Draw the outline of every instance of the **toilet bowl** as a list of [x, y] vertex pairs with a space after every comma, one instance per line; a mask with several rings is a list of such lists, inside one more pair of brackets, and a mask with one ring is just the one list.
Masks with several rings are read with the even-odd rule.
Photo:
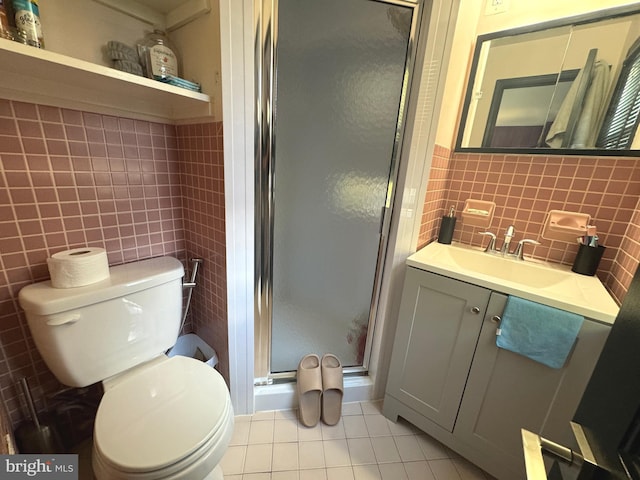
[[201, 361], [181, 356], [168, 357], [163, 353], [174, 344], [178, 335], [182, 297], [181, 279], [184, 273], [181, 263], [170, 257], [161, 257], [110, 268], [110, 279], [92, 285], [70, 289], [55, 289], [46, 281], [22, 288], [19, 298], [37, 347], [50, 369], [63, 384], [80, 388], [101, 381], [105, 390], [95, 419], [92, 464], [96, 478], [114, 480], [178, 480], [216, 480], [224, 478], [219, 464], [233, 434], [233, 411], [226, 383], [217, 371]]
[[125, 479], [132, 477], [143, 479], [204, 478], [220, 461], [232, 434], [233, 420], [232, 409], [224, 380], [216, 371], [204, 363], [187, 357], [168, 358], [163, 356], [105, 383], [105, 393], [98, 409], [94, 429], [93, 462], [94, 472], [98, 478]]

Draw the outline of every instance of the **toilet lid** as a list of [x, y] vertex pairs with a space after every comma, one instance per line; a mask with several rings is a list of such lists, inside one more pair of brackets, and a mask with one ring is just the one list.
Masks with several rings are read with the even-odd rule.
[[187, 357], [175, 356], [139, 369], [126, 376], [105, 392], [97, 413], [94, 430], [94, 441], [104, 458], [121, 471], [146, 471], [163, 468], [179, 461], [196, 450], [224, 425], [225, 411], [230, 400], [226, 383], [218, 372], [203, 362]]

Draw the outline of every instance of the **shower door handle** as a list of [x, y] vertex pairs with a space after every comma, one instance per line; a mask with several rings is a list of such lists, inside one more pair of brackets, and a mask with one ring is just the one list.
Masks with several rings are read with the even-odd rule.
[[382, 235], [383, 235], [383, 230], [385, 217], [386, 211], [386, 206], [382, 206], [381, 211], [379, 226], [379, 234]]

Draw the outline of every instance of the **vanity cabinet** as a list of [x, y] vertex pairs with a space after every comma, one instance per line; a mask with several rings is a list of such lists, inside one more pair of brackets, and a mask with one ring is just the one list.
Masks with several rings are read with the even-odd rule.
[[553, 369], [527, 358], [496, 346], [496, 330], [508, 296], [499, 292], [408, 266], [406, 275], [384, 404], [384, 415], [394, 421], [401, 416], [500, 480], [526, 479], [520, 431], [523, 427], [564, 445], [573, 445], [570, 423], [610, 329], [609, 325], [585, 319], [573, 349], [563, 368]]
[[462, 396], [490, 295], [490, 290], [412, 268], [407, 268], [400, 313], [394, 344], [387, 389], [394, 394], [397, 399], [448, 431], [452, 431]]

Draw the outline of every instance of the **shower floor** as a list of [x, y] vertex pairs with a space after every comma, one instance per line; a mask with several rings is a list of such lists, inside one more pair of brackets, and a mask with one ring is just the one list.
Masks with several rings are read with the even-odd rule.
[[301, 358], [307, 354], [314, 353], [320, 356], [326, 353], [331, 353], [337, 356], [344, 367], [357, 365], [359, 337], [357, 326], [351, 321], [348, 325], [343, 317], [331, 316], [326, 313], [320, 313], [316, 310], [288, 304], [280, 307], [274, 317], [272, 328], [271, 369], [272, 373], [295, 371]]

